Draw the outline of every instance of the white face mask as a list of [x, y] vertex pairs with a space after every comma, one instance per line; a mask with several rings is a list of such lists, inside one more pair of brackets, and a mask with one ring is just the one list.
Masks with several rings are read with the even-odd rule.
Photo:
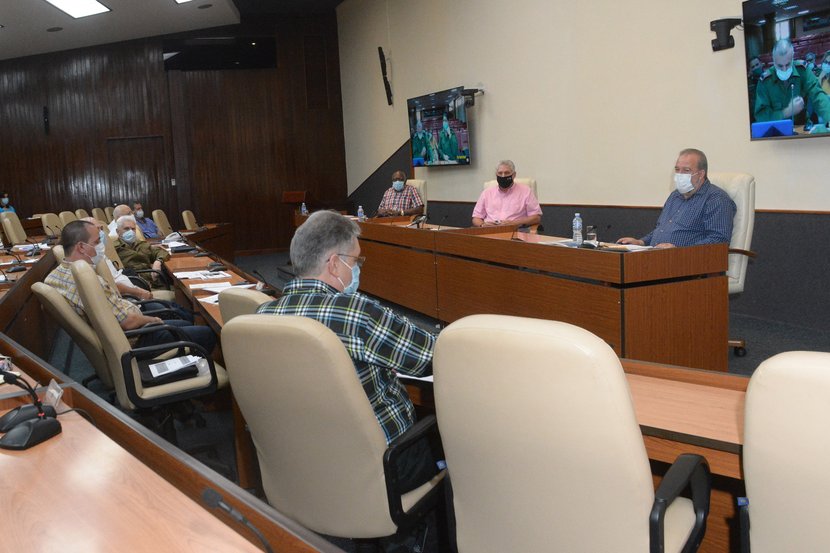
[[696, 173], [689, 174], [685, 173], [675, 173], [674, 178], [675, 184], [677, 191], [681, 194], [688, 194], [694, 190], [694, 186], [691, 181], [693, 175], [698, 174]]
[[142, 219], [144, 218], [144, 214], [143, 210], [138, 210], [135, 212], [135, 216]]
[[785, 71], [783, 71], [779, 70], [776, 66], [776, 74], [780, 81], [787, 81], [791, 76], [793, 72], [793, 67], [791, 64], [790, 67]]
[[130, 229], [130, 230], [125, 231], [121, 237], [123, 241], [129, 244], [133, 244], [136, 240], [136, 234], [134, 230]]

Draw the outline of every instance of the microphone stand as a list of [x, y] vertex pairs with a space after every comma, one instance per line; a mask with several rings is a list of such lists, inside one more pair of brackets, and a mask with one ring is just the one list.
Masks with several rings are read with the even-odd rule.
[[20, 406], [0, 417], [0, 431], [7, 432], [0, 440], [0, 449], [24, 450], [43, 442], [60, 433], [62, 429], [53, 406], [43, 406], [34, 389], [29, 383], [9, 370], [2, 369], [0, 374], [5, 382], [16, 386], [28, 392], [33, 400], [33, 404]]
[[13, 266], [9, 268], [7, 272], [10, 273], [26, 271], [26, 268], [19, 256], [13, 252], [11, 245], [6, 249], [6, 253], [14, 257], [16, 262]]
[[276, 296], [276, 287], [269, 283], [261, 273], [258, 270], [254, 269], [250, 272], [259, 278], [261, 282], [270, 288], [266, 290], [259, 290], [268, 295]]

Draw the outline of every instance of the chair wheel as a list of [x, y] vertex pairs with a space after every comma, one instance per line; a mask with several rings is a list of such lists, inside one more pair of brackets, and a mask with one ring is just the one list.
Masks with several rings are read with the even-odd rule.
[[734, 349], [733, 347], [733, 352], [736, 357], [745, 357], [747, 353], [746, 348], [742, 347], [735, 347]]

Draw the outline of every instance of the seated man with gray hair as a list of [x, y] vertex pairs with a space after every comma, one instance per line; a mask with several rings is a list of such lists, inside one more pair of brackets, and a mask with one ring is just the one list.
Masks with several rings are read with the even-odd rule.
[[542, 211], [538, 201], [530, 187], [514, 182], [516, 174], [515, 164], [510, 160], [501, 160], [497, 166], [496, 171], [496, 178], [498, 186], [485, 189], [481, 194], [474, 208], [472, 216], [472, 225], [476, 227], [507, 224], [515, 224], [526, 226], [540, 224]]
[[113, 210], [113, 221], [108, 224], [108, 233], [111, 239], [115, 240], [117, 237], [117, 223], [118, 219], [124, 216], [132, 215], [132, 211], [130, 207], [124, 204], [121, 204], [116, 206]]
[[[263, 314], [304, 316], [317, 320], [332, 330], [340, 338], [352, 360], [361, 383], [389, 444], [414, 424], [416, 418], [413, 405], [404, 387], [397, 378], [396, 372], [417, 377], [431, 374], [435, 336], [357, 291], [361, 266], [364, 261], [358, 239], [360, 228], [356, 223], [333, 211], [314, 212], [297, 230], [290, 244], [290, 257], [297, 276], [285, 286], [282, 297], [259, 307], [257, 312]], [[411, 490], [429, 480], [437, 471], [434, 463], [440, 458], [425, 441], [405, 453], [399, 465], [401, 490]]]
[[164, 248], [154, 248], [146, 240], [139, 240], [137, 235], [135, 218], [131, 215], [121, 216], [117, 221], [116, 229], [118, 238], [114, 244], [115, 249], [125, 268], [136, 271], [151, 269], [161, 272], [161, 264], [171, 256]]

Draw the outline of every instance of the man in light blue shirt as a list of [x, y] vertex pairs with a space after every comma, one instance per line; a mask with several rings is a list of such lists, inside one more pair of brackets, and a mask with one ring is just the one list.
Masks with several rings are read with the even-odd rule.
[[640, 239], [626, 237], [619, 239], [618, 243], [663, 248], [722, 243], [729, 243], [731, 239], [733, 220], [736, 210], [736, 205], [726, 192], [711, 183], [708, 179], [708, 162], [704, 152], [694, 149], [684, 149], [679, 155], [675, 165], [675, 189], [665, 203], [654, 230]]
[[152, 218], [145, 217], [145, 214], [141, 202], [134, 202], [133, 207], [133, 212], [137, 224], [143, 233], [145, 238], [149, 239], [158, 238], [162, 238], [156, 225]]

